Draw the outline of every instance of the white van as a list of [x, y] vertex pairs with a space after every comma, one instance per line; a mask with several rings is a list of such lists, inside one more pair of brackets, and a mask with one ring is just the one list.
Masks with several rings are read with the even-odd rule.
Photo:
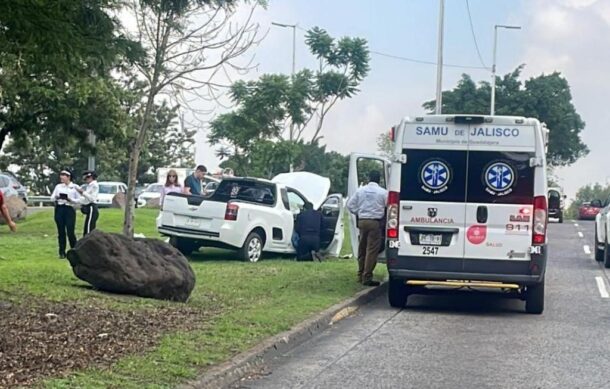
[[368, 170], [375, 166], [384, 168], [389, 192], [385, 256], [389, 273], [389, 301], [392, 306], [403, 308], [409, 295], [440, 287], [477, 288], [502, 290], [526, 301], [526, 312], [542, 313], [544, 306], [544, 278], [546, 265], [547, 219], [547, 185], [544, 130], [536, 118], [459, 115], [432, 115], [405, 119], [393, 129], [395, 148], [392, 162], [379, 157], [356, 154], [351, 157], [348, 195], [352, 195]]

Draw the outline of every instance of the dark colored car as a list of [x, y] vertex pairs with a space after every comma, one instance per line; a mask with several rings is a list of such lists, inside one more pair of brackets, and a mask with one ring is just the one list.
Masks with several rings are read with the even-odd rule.
[[552, 188], [548, 190], [548, 214], [549, 218], [554, 218], [558, 219], [559, 223], [563, 223], [563, 214], [564, 200], [565, 196], [561, 193], [559, 189]]
[[594, 220], [603, 207], [602, 201], [598, 200], [594, 200], [592, 201], [583, 203], [579, 208], [579, 220]]

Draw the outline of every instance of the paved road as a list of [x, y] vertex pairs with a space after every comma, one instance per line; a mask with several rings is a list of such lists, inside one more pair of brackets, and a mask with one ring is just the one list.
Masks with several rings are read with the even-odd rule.
[[[389, 307], [384, 296], [315, 338], [287, 354], [259, 378], [241, 383], [241, 388], [517, 388], [610, 388], [610, 299], [602, 297], [603, 292], [610, 289], [607, 273], [594, 261], [586, 246], [593, 250], [593, 222], [568, 222], [550, 225], [550, 260], [547, 271], [545, 311], [543, 315], [524, 314], [524, 303], [490, 294], [450, 294], [439, 296], [418, 296], [410, 298], [407, 308], [398, 311]], [[604, 282], [598, 285], [597, 276]]]

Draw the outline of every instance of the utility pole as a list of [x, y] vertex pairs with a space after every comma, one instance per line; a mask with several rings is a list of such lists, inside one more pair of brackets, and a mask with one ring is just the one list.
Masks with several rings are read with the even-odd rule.
[[494, 25], [494, 39], [493, 54], [492, 75], [492, 79], [490, 111], [490, 115], [495, 115], [495, 100], [496, 78], [496, 67], [497, 45], [497, 38], [498, 28], [513, 29], [521, 29], [521, 26], [499, 25]]
[[439, 12], [438, 35], [438, 43], [437, 66], [437, 73], [436, 96], [436, 105], [435, 114], [442, 114], [442, 84], [443, 62], [443, 49], [444, 27], [444, 0], [439, 0]]
[[[297, 24], [286, 24], [282, 23], [272, 22], [272, 25], [284, 28], [292, 28], [293, 32], [292, 53], [292, 65], [291, 78], [293, 82], [296, 71], [296, 32]], [[289, 131], [289, 140], [292, 141], [294, 140], [294, 125], [291, 123]], [[289, 170], [291, 172], [293, 172], [293, 165], [294, 164], [290, 163]]]

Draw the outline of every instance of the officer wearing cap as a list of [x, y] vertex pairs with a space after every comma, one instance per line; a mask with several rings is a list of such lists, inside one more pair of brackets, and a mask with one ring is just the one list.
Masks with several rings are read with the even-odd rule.
[[67, 170], [62, 170], [59, 175], [60, 179], [60, 183], [56, 185], [50, 199], [55, 202], [54, 217], [58, 233], [59, 257], [63, 260], [66, 256], [66, 236], [72, 249], [75, 246], [77, 241], [75, 233], [76, 213], [74, 206], [80, 204], [80, 196], [77, 190], [77, 186], [72, 181], [72, 174]]
[[86, 185], [85, 189], [77, 188], [76, 190], [81, 194], [81, 212], [85, 215], [85, 219], [83, 231], [83, 236], [85, 236], [96, 228], [96, 223], [99, 216], [99, 211], [96, 203], [99, 192], [99, 185], [97, 181], [97, 175], [95, 171], [88, 171], [83, 171], [83, 180]]

